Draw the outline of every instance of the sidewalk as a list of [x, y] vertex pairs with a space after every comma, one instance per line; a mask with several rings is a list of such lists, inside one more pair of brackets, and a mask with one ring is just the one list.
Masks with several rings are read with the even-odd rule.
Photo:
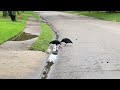
[[[29, 40], [13, 41], [8, 41], [1, 45], [0, 46], [0, 79], [37, 79], [40, 75], [42, 72], [43, 66], [44, 68], [45, 61], [48, 55], [46, 53], [39, 51], [34, 51], [28, 50], [28, 48], [31, 44], [35, 42], [35, 40], [39, 37], [34, 37], [36, 38], [27, 39]], [[33, 35], [39, 35], [41, 31], [40, 28], [40, 22], [38, 22], [36, 18], [32, 17], [29, 17], [27, 23], [26, 28], [24, 30], [25, 33]]]

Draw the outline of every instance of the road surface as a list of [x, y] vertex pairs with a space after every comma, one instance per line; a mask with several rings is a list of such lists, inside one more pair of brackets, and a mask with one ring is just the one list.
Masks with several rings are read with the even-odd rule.
[[63, 47], [59, 49], [58, 55], [55, 63], [52, 67], [49, 74], [48, 79], [108, 79], [113, 78], [111, 79], [120, 78], [120, 24], [119, 22], [105, 21], [90, 17], [74, 15], [66, 13], [55, 11], [39, 11], [38, 13], [43, 17], [49, 22], [54, 25], [54, 26], [57, 30], [59, 35], [59, 40], [61, 40], [63, 38], [69, 38], [73, 41], [73, 45], [68, 45]]

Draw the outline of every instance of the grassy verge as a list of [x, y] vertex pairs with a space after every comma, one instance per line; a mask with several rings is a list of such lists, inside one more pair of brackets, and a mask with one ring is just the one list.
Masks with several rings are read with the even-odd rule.
[[106, 20], [114, 21], [118, 21], [119, 23], [120, 19], [120, 13], [107, 13], [103, 11], [97, 12], [99, 11], [90, 11], [92, 12], [86, 11], [66, 11], [66, 12], [80, 15], [90, 16], [101, 19]]
[[20, 22], [19, 20], [15, 22], [11, 21], [9, 17], [4, 18], [2, 17], [2, 13], [0, 10], [0, 44], [1, 44], [13, 37], [17, 35], [21, 32], [22, 32], [26, 24], [27, 17], [29, 16], [36, 15], [31, 11], [26, 11], [23, 13], [22, 14], [22, 19]]
[[[23, 31], [25, 26], [26, 26], [26, 21], [28, 16], [32, 16], [36, 18], [40, 21], [41, 21], [40, 15], [39, 17], [36, 13], [35, 13], [31, 11], [23, 11], [25, 12], [21, 14], [22, 16], [22, 20], [20, 21], [15, 22], [11, 21], [9, 17], [5, 18], [2, 17], [2, 12], [0, 12], [0, 44], [1, 44], [10, 39], [11, 38], [15, 37], [16, 36]], [[29, 49], [31, 50], [35, 50], [46, 51], [49, 45], [49, 43], [53, 38], [53, 33], [51, 28], [45, 23], [41, 23], [42, 34], [41, 32], [38, 39], [39, 40], [37, 40], [33, 43]]]
[[45, 51], [48, 49], [49, 43], [53, 38], [53, 33], [51, 28], [45, 23], [41, 23], [41, 26], [42, 32], [39, 37], [35, 42], [35, 43], [32, 44], [30, 48], [30, 50], [39, 50], [44, 52]]
[[35, 13], [31, 11], [25, 11], [25, 15], [27, 15], [32, 16], [36, 18], [40, 21], [41, 21], [41, 20], [40, 16]]

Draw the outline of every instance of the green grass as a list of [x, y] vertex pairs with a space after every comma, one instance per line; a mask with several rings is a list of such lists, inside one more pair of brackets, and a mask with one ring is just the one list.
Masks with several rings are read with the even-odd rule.
[[31, 16], [35, 17], [36, 18], [40, 21], [41, 21], [41, 20], [40, 16], [33, 12], [29, 11], [25, 11], [25, 14]]
[[5, 42], [11, 38], [17, 35], [21, 32], [22, 32], [25, 27], [27, 18], [29, 16], [36, 15], [31, 11], [26, 11], [23, 13], [22, 14], [22, 20], [21, 21], [17, 21], [15, 22], [11, 21], [9, 17], [4, 18], [2, 17], [2, 13], [0, 10], [0, 44], [1, 44]]
[[51, 27], [50, 29], [50, 25], [49, 27], [46, 23], [41, 23], [41, 27], [42, 31], [39, 36], [39, 38], [35, 41], [36, 42], [32, 44], [30, 48], [30, 50], [39, 50], [44, 52], [45, 51], [48, 49], [49, 43], [53, 38], [53, 33]]
[[[41, 20], [40, 16], [35, 13], [31, 11], [23, 11], [25, 12], [21, 14], [22, 16], [22, 20], [20, 21], [14, 22], [9, 19], [11, 18], [6, 17], [8, 18], [3, 18], [2, 16], [2, 12], [0, 12], [0, 44], [1, 44], [10, 39], [11, 38], [15, 37], [16, 36], [23, 31], [25, 26], [26, 26], [26, 21], [28, 16], [33, 16], [39, 20], [40, 22]], [[41, 23], [41, 27], [42, 31], [40, 34], [38, 39], [33, 43], [29, 49], [31, 50], [35, 50], [46, 51], [49, 45], [49, 43], [53, 38], [53, 33], [51, 28], [45, 23]]]
[[117, 21], [119, 22], [120, 20], [120, 13], [107, 13], [103, 11], [97, 12], [99, 11], [91, 11], [89, 14], [89, 11], [66, 11], [66, 12], [75, 14], [82, 15], [89, 16], [97, 18], [104, 20]]

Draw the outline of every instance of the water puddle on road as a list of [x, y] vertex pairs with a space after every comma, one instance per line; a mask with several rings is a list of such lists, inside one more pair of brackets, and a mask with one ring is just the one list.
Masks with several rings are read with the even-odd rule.
[[27, 40], [38, 37], [37, 35], [33, 35], [28, 33], [23, 32], [23, 33], [16, 37], [11, 40], [12, 41], [22, 41]]

